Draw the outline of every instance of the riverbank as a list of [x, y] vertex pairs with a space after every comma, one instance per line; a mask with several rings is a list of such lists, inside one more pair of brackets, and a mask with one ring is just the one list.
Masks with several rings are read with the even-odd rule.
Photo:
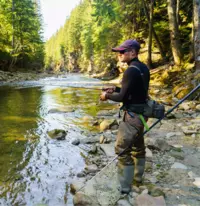
[[[25, 193], [34, 197], [34, 201], [32, 198], [25, 200], [33, 203], [43, 203], [47, 205], [59, 205], [59, 204], [49, 204], [59, 197], [60, 205], [66, 205], [72, 206], [68, 192], [68, 186], [72, 180], [76, 180], [71, 186], [71, 192], [74, 192], [85, 186], [79, 193], [74, 196], [74, 205], [78, 205], [81, 200], [81, 205], [103, 206], [108, 205], [105, 201], [116, 200], [113, 205], [135, 206], [138, 198], [140, 203], [141, 194], [143, 198], [149, 198], [149, 202], [154, 201], [153, 196], [163, 196], [167, 206], [184, 204], [189, 205], [199, 205], [199, 200], [198, 196], [199, 192], [198, 183], [200, 175], [200, 157], [199, 151], [200, 145], [199, 128], [200, 110], [198, 101], [188, 101], [183, 104], [160, 124], [145, 136], [145, 140], [147, 147], [147, 161], [145, 174], [144, 185], [138, 188], [133, 187], [133, 192], [128, 196], [121, 196], [119, 195], [115, 164], [105, 170], [106, 175], [101, 176], [97, 179], [93, 177], [112, 160], [114, 156], [114, 144], [118, 127], [118, 105], [110, 101], [97, 103], [100, 91], [90, 91], [90, 98], [88, 98], [88, 92], [87, 88], [79, 90], [71, 88], [57, 88], [44, 90], [36, 89], [14, 90], [15, 94], [12, 99], [8, 99], [12, 96], [12, 92], [3, 91], [2, 94], [8, 94], [9, 98], [2, 98], [2, 111], [8, 111], [8, 119], [5, 118], [5, 113], [2, 113], [3, 133], [6, 133], [5, 120], [12, 120], [7, 126], [9, 132], [14, 131], [12, 137], [16, 140], [13, 143], [16, 149], [20, 147], [14, 144], [19, 144], [22, 136], [22, 131], [16, 138], [16, 127], [23, 126], [31, 120], [26, 118], [30, 113], [23, 114], [20, 110], [30, 108], [33, 116], [42, 109], [43, 119], [45, 116], [45, 121], [39, 122], [40, 128], [39, 136], [29, 135], [29, 142], [38, 140], [39, 144], [33, 151], [40, 155], [35, 160], [35, 155], [31, 155], [33, 160], [27, 162], [28, 166], [22, 171], [19, 169], [20, 176], [11, 175], [18, 186], [23, 183], [28, 183], [28, 191]], [[68, 131], [66, 139], [61, 141], [48, 139], [46, 132], [53, 128], [60, 129], [60, 128]], [[92, 85], [90, 81], [85, 81], [85, 76], [81, 79], [69, 74], [63, 80], [65, 86], [79, 82], [79, 86]], [[160, 100], [172, 92], [170, 88], [159, 85], [151, 85], [152, 89], [156, 95], [163, 96]], [[11, 179], [7, 178], [7, 171], [5, 166], [5, 181], [8, 186]], [[13, 195], [16, 191], [19, 200], [20, 194], [16, 188], [8, 193]], [[3, 155], [7, 154], [10, 159], [10, 151], [3, 152], [2, 159], [5, 165], [5, 159]], [[56, 80], [59, 86], [62, 80], [58, 77]], [[45, 105], [41, 106], [41, 99], [46, 101]], [[156, 120], [152, 119], [147, 123], [150, 125]], [[74, 153], [77, 163], [71, 158]], [[23, 118], [12, 118], [21, 114]], [[87, 203], [82, 203], [85, 201], [90, 201], [92, 197], [93, 202]], [[108, 83], [119, 83], [119, 79], [114, 81]], [[13, 172], [16, 171], [14, 161], [13, 162]], [[19, 98], [19, 93], [27, 99]], [[10, 161], [6, 161], [10, 170]], [[83, 130], [85, 124], [89, 129]], [[80, 171], [79, 165], [85, 169]], [[66, 160], [69, 155], [71, 161]], [[35, 100], [35, 109], [32, 107]], [[22, 195], [21, 202], [25, 201]], [[10, 102], [14, 103], [12, 109]], [[12, 124], [14, 130], [10, 129]], [[78, 124], [77, 129], [74, 123]], [[7, 104], [9, 109], [5, 109]], [[4, 148], [9, 149], [6, 145]], [[48, 81], [52, 81], [51, 77]], [[23, 91], [27, 91], [25, 95]], [[53, 102], [49, 101], [53, 98]], [[16, 103], [18, 99], [18, 107]], [[16, 109], [16, 116], [14, 112]]]
[[[118, 119], [117, 114], [110, 111], [101, 112], [97, 115], [99, 119], [106, 119], [99, 124], [101, 132], [95, 136], [88, 135], [88, 138], [80, 142], [77, 139], [81, 146], [87, 144], [90, 149], [88, 151], [87, 164], [84, 170], [77, 175], [77, 180], [71, 186], [71, 191], [75, 193], [74, 200], [74, 206], [83, 205], [102, 206], [106, 205], [125, 206], [136, 206], [153, 205], [166, 206], [191, 205], [196, 206], [200, 204], [200, 198], [199, 196], [200, 188], [200, 105], [197, 101], [187, 101], [182, 104], [158, 125], [145, 135], [146, 151], [146, 163], [144, 180], [144, 184], [139, 187], [133, 186], [132, 192], [128, 195], [121, 196], [118, 189], [119, 184], [117, 179], [116, 170], [116, 160], [105, 169], [101, 171], [115, 156], [114, 151], [114, 144]], [[150, 119], [147, 124], [151, 126], [155, 119]]]
[[1, 71], [0, 69], [0, 84], [3, 83], [15, 82], [20, 81], [37, 80], [43, 78], [55, 76], [57, 74], [52, 74], [44, 72], [45, 73], [29, 72], [11, 72]]

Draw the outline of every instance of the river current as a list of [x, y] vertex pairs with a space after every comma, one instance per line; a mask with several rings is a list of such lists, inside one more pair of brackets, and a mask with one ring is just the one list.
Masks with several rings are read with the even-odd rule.
[[[68, 75], [56, 78], [48, 78], [37, 81], [30, 81], [4, 84], [0, 88], [0, 206], [7, 206], [21, 205], [34, 206], [45, 205], [52, 206], [73, 205], [69, 187], [70, 183], [75, 179], [78, 172], [82, 171], [85, 166], [84, 154], [86, 154], [84, 146], [75, 146], [71, 144], [73, 139], [86, 137], [99, 129], [85, 123], [85, 117], [95, 117], [98, 111], [102, 109], [109, 109], [113, 106], [111, 104], [99, 102], [100, 88], [104, 85], [102, 81], [93, 79], [80, 75], [68, 74]], [[54, 129], [62, 129], [67, 131], [66, 140], [60, 141], [51, 139], [46, 132]]]

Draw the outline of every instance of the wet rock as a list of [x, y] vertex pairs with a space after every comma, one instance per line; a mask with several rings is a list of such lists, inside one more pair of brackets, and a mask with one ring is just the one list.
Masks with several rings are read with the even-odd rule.
[[80, 144], [80, 139], [76, 139], [71, 142], [72, 144], [77, 146], [78, 145]]
[[78, 172], [77, 177], [81, 178], [86, 176], [85, 172], [84, 171], [79, 173]]
[[84, 187], [85, 183], [86, 180], [82, 178], [82, 179], [77, 180], [73, 181], [74, 182], [70, 184], [70, 191], [73, 195], [74, 194], [83, 187]]
[[86, 172], [89, 173], [97, 172], [98, 170], [98, 169], [97, 165], [93, 164], [91, 165], [87, 165], [85, 168]]
[[176, 162], [170, 167], [173, 169], [180, 169], [187, 170], [187, 166], [184, 165], [180, 163]]
[[96, 206], [100, 205], [98, 203], [94, 201], [94, 199], [81, 192], [77, 192], [79, 193], [76, 193], [73, 199], [73, 202], [74, 206]]
[[106, 119], [108, 120], [103, 120], [105, 121], [101, 122], [100, 127], [100, 131], [104, 131], [111, 128], [113, 125], [117, 125], [117, 121], [114, 119]]
[[63, 109], [59, 109], [55, 108], [53, 109], [51, 109], [47, 112], [51, 114], [52, 113], [64, 113], [73, 112], [76, 110], [72, 108]]
[[52, 130], [47, 132], [47, 133], [49, 136], [50, 137], [53, 139], [62, 140], [64, 140], [67, 134], [68, 133], [64, 130], [59, 129], [56, 129]]
[[164, 198], [162, 196], [158, 197], [153, 197], [147, 194], [142, 194], [136, 197], [136, 205], [139, 206], [159, 206], [157, 205], [162, 206], [166, 206], [166, 204]]

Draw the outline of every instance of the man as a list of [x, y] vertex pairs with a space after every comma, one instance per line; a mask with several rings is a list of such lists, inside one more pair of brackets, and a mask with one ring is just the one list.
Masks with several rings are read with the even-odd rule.
[[138, 55], [140, 48], [140, 44], [135, 40], [127, 40], [118, 47], [112, 49], [113, 52], [118, 52], [119, 61], [124, 62], [128, 64], [128, 68], [124, 73], [122, 80], [122, 88], [108, 88], [103, 91], [100, 97], [101, 100], [104, 101], [109, 99], [114, 101], [123, 103], [124, 116], [122, 122], [120, 122], [119, 128], [115, 145], [115, 151], [118, 156], [118, 175], [121, 187], [121, 193], [125, 193], [128, 194], [131, 190], [133, 179], [138, 186], [142, 181], [142, 177], [144, 172], [145, 164], [145, 153], [144, 138], [142, 134], [144, 127], [142, 120], [143, 116], [130, 111], [128, 108], [132, 105], [139, 104], [144, 104], [147, 99], [149, 83], [150, 76], [148, 67], [138, 60]]

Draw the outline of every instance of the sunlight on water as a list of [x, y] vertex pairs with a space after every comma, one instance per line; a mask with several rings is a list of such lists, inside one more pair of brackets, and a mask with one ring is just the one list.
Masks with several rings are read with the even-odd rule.
[[[57, 205], [72, 205], [72, 199], [69, 192], [68, 187], [71, 182], [76, 176], [85, 166], [85, 162], [80, 153], [85, 153], [82, 149], [70, 143], [75, 138], [83, 138], [82, 132], [90, 130], [95, 131], [99, 130], [87, 122], [85, 117], [94, 118], [99, 110], [110, 107], [108, 103], [103, 103], [99, 104], [99, 99], [100, 91], [88, 89], [83, 87], [99, 86], [101, 82], [97, 80], [93, 80], [79, 75], [71, 75], [71, 77], [46, 79], [35, 82], [24, 82], [0, 87], [0, 205], [30, 205], [45, 204], [54, 206]], [[47, 132], [54, 129], [62, 129], [68, 131], [66, 140], [62, 141], [54, 140], [48, 137]], [[81, 88], [70, 88], [76, 81]], [[59, 85], [64, 85], [67, 87], [57, 86], [49, 86], [50, 84]]]

